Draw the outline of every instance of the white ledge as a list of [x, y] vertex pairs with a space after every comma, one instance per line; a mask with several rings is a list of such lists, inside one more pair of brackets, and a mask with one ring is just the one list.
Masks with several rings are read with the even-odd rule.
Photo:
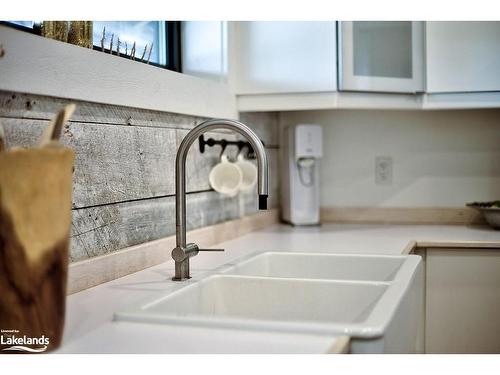
[[423, 110], [444, 109], [468, 109], [491, 108], [500, 108], [500, 92], [469, 92], [465, 93], [435, 93], [423, 95], [422, 106]]
[[212, 81], [175, 72], [96, 51], [45, 38], [4, 26], [0, 26], [0, 43], [4, 46], [5, 54], [0, 60], [0, 90], [27, 93], [145, 109], [171, 112], [204, 117], [237, 118], [236, 101], [227, 84]]
[[500, 108], [500, 92], [479, 92], [435, 94], [402, 94], [355, 92], [333, 92], [294, 93], [276, 94], [246, 94], [237, 96], [237, 106], [239, 111], [283, 111], [306, 110], [339, 109], [368, 109], [391, 110], [435, 110], [458, 109]]

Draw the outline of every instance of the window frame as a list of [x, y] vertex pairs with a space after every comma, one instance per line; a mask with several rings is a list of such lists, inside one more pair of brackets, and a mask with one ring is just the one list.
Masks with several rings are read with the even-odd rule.
[[[181, 73], [182, 72], [181, 55], [181, 21], [157, 21], [164, 23], [164, 27], [160, 28], [159, 40], [163, 42], [160, 47], [160, 56], [161, 56], [162, 49], [165, 53], [165, 64], [150, 62], [147, 64], [154, 66]], [[0, 24], [22, 31], [37, 35], [41, 35], [41, 27], [36, 25], [32, 28], [6, 21], [0, 21]], [[93, 45], [93, 50], [102, 52], [101, 46]], [[118, 57], [129, 59], [126, 54], [120, 53]], [[104, 53], [110, 53], [109, 49], [104, 48]]]

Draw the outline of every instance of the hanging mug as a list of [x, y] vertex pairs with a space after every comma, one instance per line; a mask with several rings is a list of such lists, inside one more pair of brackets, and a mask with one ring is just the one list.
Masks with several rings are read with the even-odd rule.
[[242, 170], [236, 164], [229, 161], [226, 155], [221, 155], [221, 162], [212, 168], [209, 175], [209, 181], [212, 188], [219, 193], [232, 197], [236, 196], [238, 194], [243, 178]]
[[256, 166], [248, 160], [240, 153], [237, 158], [236, 164], [240, 169], [242, 173], [242, 182], [240, 185], [240, 191], [245, 192], [250, 191], [255, 185], [257, 181], [258, 171]]

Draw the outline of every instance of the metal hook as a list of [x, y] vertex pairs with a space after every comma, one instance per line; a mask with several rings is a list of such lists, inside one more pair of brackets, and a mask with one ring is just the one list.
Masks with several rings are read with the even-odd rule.
[[[199, 149], [201, 153], [204, 153], [206, 146], [211, 147], [217, 145], [222, 147], [222, 152], [221, 150], [220, 156], [221, 158], [225, 151], [226, 147], [230, 145], [238, 146], [238, 151], [237, 156], [242, 152], [244, 148], [247, 148], [247, 153], [246, 157], [249, 159], [255, 159], [256, 155], [250, 143], [241, 140], [237, 141], [229, 141], [225, 139], [217, 140], [210, 138], [206, 140], [205, 139], [203, 134], [198, 137], [199, 145]], [[264, 142], [260, 142], [264, 145]]]
[[237, 143], [238, 148], [238, 152], [236, 156], [238, 158], [241, 153], [244, 149], [244, 148], [248, 146], [246, 142], [242, 141], [238, 141], [238, 145]]
[[227, 145], [227, 141], [223, 139], [223, 140], [220, 141], [220, 144], [222, 149], [219, 156], [219, 159], [222, 159], [222, 157], [226, 149]]

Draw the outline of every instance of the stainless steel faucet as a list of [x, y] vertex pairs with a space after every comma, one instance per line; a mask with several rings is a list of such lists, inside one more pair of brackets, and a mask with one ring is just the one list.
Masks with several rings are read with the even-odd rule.
[[198, 254], [199, 251], [224, 251], [221, 249], [200, 249], [196, 244], [192, 243], [186, 244], [186, 180], [185, 171], [187, 154], [191, 146], [196, 139], [205, 132], [217, 129], [227, 129], [232, 130], [244, 136], [251, 145], [255, 152], [258, 164], [258, 185], [259, 209], [267, 209], [268, 185], [268, 162], [266, 153], [263, 144], [255, 133], [245, 125], [237, 121], [229, 120], [216, 119], [203, 122], [191, 130], [184, 138], [179, 147], [176, 158], [176, 246], [172, 251], [172, 257], [175, 262], [175, 275], [172, 280], [179, 281], [190, 278], [189, 259]]

